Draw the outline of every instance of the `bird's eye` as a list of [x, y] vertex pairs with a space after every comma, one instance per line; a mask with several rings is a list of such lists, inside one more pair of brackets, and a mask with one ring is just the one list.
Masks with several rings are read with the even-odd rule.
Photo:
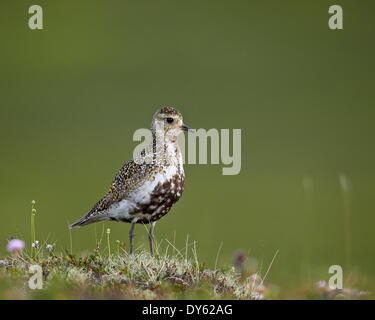
[[173, 123], [174, 119], [172, 118], [166, 118], [167, 123], [171, 123], [169, 124]]

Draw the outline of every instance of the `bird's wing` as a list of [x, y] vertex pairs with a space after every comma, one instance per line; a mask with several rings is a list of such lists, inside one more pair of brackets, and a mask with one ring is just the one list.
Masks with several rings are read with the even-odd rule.
[[78, 227], [100, 220], [101, 215], [109, 209], [113, 204], [129, 198], [130, 194], [136, 189], [142, 186], [144, 182], [159, 169], [153, 165], [145, 164], [139, 164], [131, 160], [124, 164], [114, 179], [107, 194], [102, 199], [98, 201], [88, 213], [78, 221], [70, 226], [71, 228]]

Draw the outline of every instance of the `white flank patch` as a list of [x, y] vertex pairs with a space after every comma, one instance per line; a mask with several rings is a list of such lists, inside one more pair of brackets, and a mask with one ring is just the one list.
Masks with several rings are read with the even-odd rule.
[[170, 166], [165, 168], [165, 174], [157, 173], [153, 181], [147, 181], [130, 195], [129, 199], [120, 201], [118, 204], [115, 204], [110, 207], [106, 214], [108, 216], [117, 219], [138, 219], [142, 217], [149, 218], [149, 214], [144, 215], [140, 213], [135, 216], [131, 214], [139, 205], [146, 204], [150, 203], [151, 199], [151, 194], [159, 183], [162, 184], [177, 174], [177, 168], [174, 166]]
[[113, 205], [108, 209], [107, 214], [110, 217], [112, 217], [116, 219], [130, 219], [131, 215], [128, 214], [136, 208], [133, 203], [127, 200], [123, 200], [118, 203]]
[[[129, 201], [133, 202], [136, 204], [146, 204], [150, 202], [150, 196], [158, 184], [162, 184], [166, 182], [168, 180], [172, 179], [173, 176], [177, 174], [177, 168], [174, 166], [170, 166], [163, 169], [167, 172], [164, 173], [166, 174], [158, 173], [155, 175], [155, 179], [152, 181], [147, 181], [139, 188], [130, 195]], [[165, 189], [164, 192], [166, 191]]]
[[[144, 218], [148, 219], [151, 215], [139, 213], [135, 215], [131, 214], [137, 209], [139, 205], [148, 204], [151, 200], [151, 195], [158, 184], [162, 184], [171, 179], [176, 175], [179, 168], [181, 174], [184, 174], [181, 151], [178, 147], [176, 152], [176, 145], [170, 142], [167, 146], [167, 152], [170, 158], [174, 160], [170, 166], [164, 168], [165, 173], [157, 173], [154, 177], [153, 181], [146, 180], [143, 185], [138, 188], [130, 194], [128, 199], [120, 201], [119, 203], [112, 205], [104, 215], [116, 219], [124, 219], [136, 221], [137, 219]], [[168, 192], [164, 188], [160, 191], [163, 193]], [[175, 192], [173, 183], [172, 188], [173, 195]], [[160, 195], [158, 200], [162, 201], [163, 199]], [[159, 208], [157, 213], [163, 208]], [[180, 192], [176, 193], [179, 197]], [[154, 206], [156, 210], [156, 206]]]

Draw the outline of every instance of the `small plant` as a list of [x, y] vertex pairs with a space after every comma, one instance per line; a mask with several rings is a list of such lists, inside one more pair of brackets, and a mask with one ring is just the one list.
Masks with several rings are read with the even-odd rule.
[[32, 200], [31, 205], [31, 252], [31, 257], [34, 257], [37, 251], [36, 244], [36, 236], [35, 221], [35, 217], [37, 212], [35, 208], [35, 204], [36, 204], [35, 200]]
[[54, 245], [52, 244], [48, 244], [46, 245], [46, 249], [48, 252], [52, 252], [54, 248]]
[[108, 253], [109, 258], [111, 257], [111, 253], [110, 240], [110, 228], [107, 228], [107, 233], [106, 231], [107, 235], [107, 239]]
[[120, 247], [121, 243], [120, 240], [116, 240], [117, 246], [117, 253], [119, 256], [120, 252]]
[[352, 188], [350, 179], [345, 174], [341, 173], [339, 176], [339, 182], [342, 195], [343, 207], [344, 231], [345, 229], [345, 263], [347, 268], [350, 269], [351, 267], [352, 245], [352, 221], [351, 198]]

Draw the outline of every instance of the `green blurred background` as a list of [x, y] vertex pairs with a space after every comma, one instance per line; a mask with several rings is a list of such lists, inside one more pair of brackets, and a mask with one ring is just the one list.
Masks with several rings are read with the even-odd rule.
[[[286, 285], [328, 278], [327, 268], [333, 264], [345, 265], [350, 258], [352, 267], [344, 268], [344, 275], [353, 269], [370, 278], [375, 277], [374, 236], [374, 146], [375, 50], [374, 37], [375, 17], [373, 1], [290, 1], [286, 0], [226, 1], [22, 1], [2, 0], [0, 5], [1, 67], [0, 148], [1, 152], [0, 179], [0, 252], [5, 254], [6, 239], [14, 236], [29, 240], [30, 201], [37, 200], [37, 239], [57, 242], [58, 247], [67, 248], [69, 244], [68, 224], [85, 214], [105, 192], [121, 164], [131, 158], [136, 142], [131, 141], [133, 133], [137, 128], [149, 127], [153, 112], [160, 106], [173, 105], [182, 111], [186, 123], [195, 128], [242, 128], [242, 172], [235, 176], [222, 176], [221, 165], [186, 165], [187, 183], [184, 196], [168, 215], [158, 223], [156, 230], [158, 240], [176, 238], [176, 247], [183, 248], [187, 235], [197, 242], [198, 256], [213, 268], [218, 250], [223, 241], [219, 264], [228, 266], [235, 251], [241, 248], [263, 265], [262, 274], [278, 249], [279, 253], [268, 276], [269, 281]], [[72, 231], [75, 253], [92, 250], [95, 246], [95, 225]], [[344, 31], [333, 31], [328, 28], [328, 6], [342, 3], [344, 11]], [[34, 32], [28, 28], [28, 7], [37, 3], [44, 8], [44, 30]], [[129, 224], [105, 223], [112, 230], [111, 239], [128, 241]], [[341, 172], [351, 180], [350, 209], [345, 205], [338, 177]], [[145, 229], [140, 225], [136, 230], [137, 245], [147, 246]], [[345, 211], [351, 215], [349, 231], [345, 226]], [[351, 252], [345, 241], [351, 234]], [[96, 232], [101, 233], [102, 225], [96, 224]]]

